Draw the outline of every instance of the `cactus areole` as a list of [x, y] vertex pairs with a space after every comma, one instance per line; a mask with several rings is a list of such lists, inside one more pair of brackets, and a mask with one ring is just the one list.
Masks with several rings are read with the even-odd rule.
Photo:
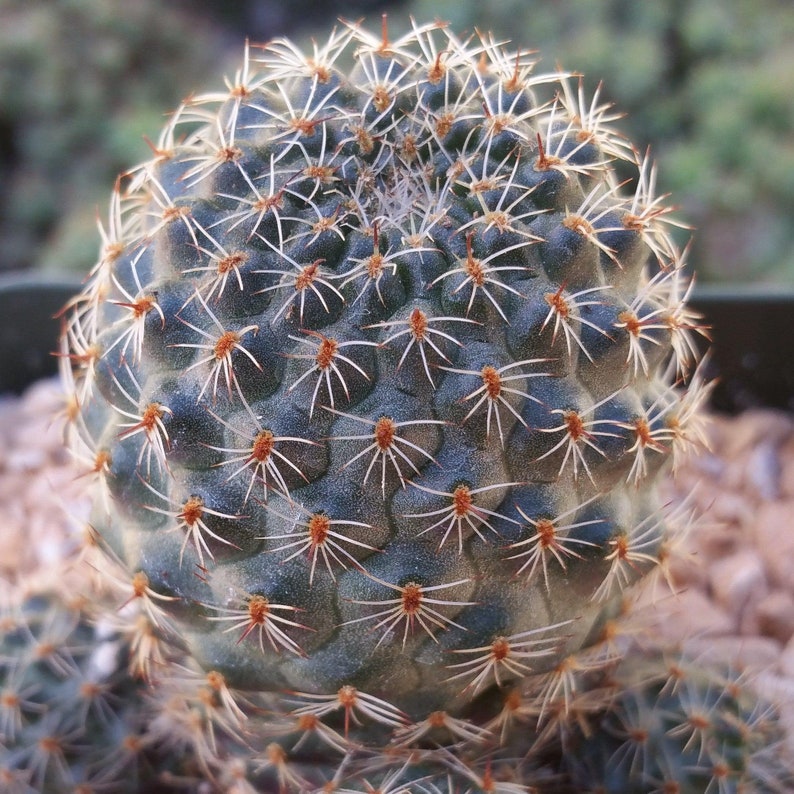
[[618, 115], [596, 95], [587, 98], [577, 74], [537, 69], [536, 58], [480, 34], [463, 40], [437, 22], [392, 39], [385, 25], [379, 33], [344, 24], [306, 53], [284, 39], [246, 49], [242, 66], [220, 91], [194, 95], [177, 110], [156, 142], [151, 159], [123, 176], [113, 191], [99, 258], [82, 293], [68, 306], [61, 352], [70, 405], [69, 444], [96, 486], [92, 523], [109, 555], [157, 596], [148, 612], [154, 625], [235, 688], [281, 693], [295, 714], [339, 717], [340, 733], [360, 723], [413, 738], [431, 724], [467, 725], [483, 695], [535, 675], [546, 698], [558, 691], [566, 658], [598, 641], [624, 590], [649, 571], [664, 571], [673, 526], [658, 496], [658, 474], [701, 440], [698, 407], [706, 392], [696, 371], [698, 320], [688, 309], [684, 254], [672, 239], [670, 210], [655, 192], [655, 167], [612, 127]]

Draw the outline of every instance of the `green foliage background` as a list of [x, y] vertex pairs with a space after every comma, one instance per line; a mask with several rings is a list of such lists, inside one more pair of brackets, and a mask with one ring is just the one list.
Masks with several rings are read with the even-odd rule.
[[0, 269], [31, 268], [86, 270], [96, 249], [95, 207], [103, 208], [115, 175], [148, 155], [143, 135], [156, 137], [165, 113], [191, 92], [221, 86], [220, 74], [233, 74], [246, 33], [255, 40], [271, 35], [324, 36], [330, 20], [339, 15], [354, 19], [364, 14], [375, 27], [386, 9], [395, 35], [407, 27], [409, 14], [419, 21], [447, 19], [457, 31], [488, 30], [542, 55], [541, 70], [560, 66], [583, 73], [590, 92], [603, 80], [603, 95], [628, 115], [621, 126], [641, 150], [650, 144], [659, 164], [659, 184], [698, 232], [691, 256], [701, 281], [794, 284], [794, 5], [788, 0], [421, 0], [388, 5], [377, 0], [326, 4], [319, 13], [298, 0], [288, 5], [272, 0], [240, 0], [226, 4], [205, 0], [0, 0]]
[[167, 111], [174, 108], [191, 83], [202, 86], [217, 68], [222, 39], [206, 20], [193, 20], [173, 8], [148, 0], [120, 3], [103, 0], [0, 0], [0, 270], [34, 267], [87, 271], [97, 251], [96, 212], [103, 216], [115, 175], [149, 155], [143, 134], [156, 138]]

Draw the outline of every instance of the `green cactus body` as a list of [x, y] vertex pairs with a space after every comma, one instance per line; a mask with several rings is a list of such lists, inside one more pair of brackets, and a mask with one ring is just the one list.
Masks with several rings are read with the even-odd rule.
[[[574, 75], [535, 73], [531, 56], [505, 51], [488, 37], [463, 41], [438, 24], [417, 27], [395, 42], [351, 24], [306, 55], [284, 40], [247, 53], [227, 91], [194, 96], [175, 115], [158, 140], [153, 158], [123, 178], [113, 196], [101, 255], [84, 292], [71, 305], [63, 341], [73, 449], [98, 483], [92, 523], [131, 576], [145, 573], [162, 617], [205, 670], [217, 670], [238, 690], [276, 692], [287, 714], [320, 717], [345, 738], [364, 724], [359, 740], [382, 744], [442, 712], [473, 726], [474, 701], [491, 687], [550, 670], [595, 639], [611, 602], [642, 574], [664, 563], [668, 528], [655, 485], [661, 467], [701, 438], [697, 409], [706, 392], [697, 376], [686, 393], [671, 384], [696, 366], [697, 320], [687, 308], [684, 258], [667, 234], [668, 210], [654, 194], [654, 168], [613, 130], [610, 106], [583, 98]], [[613, 162], [634, 173], [631, 188], [621, 183]], [[338, 67], [352, 52], [356, 63], [347, 75]]]
[[588, 735], [574, 729], [563, 762], [577, 791], [640, 794], [651, 791], [672, 791], [688, 794], [707, 792], [761, 792], [786, 791], [793, 779], [782, 762], [781, 746], [785, 738], [773, 706], [757, 697], [746, 672], [737, 672], [714, 664], [704, 665], [671, 650], [666, 653], [654, 648], [642, 651], [635, 648], [620, 664], [611, 683], [616, 697], [589, 726]]
[[0, 616], [3, 631], [0, 635], [0, 790], [12, 792], [88, 792], [106, 789], [133, 794], [145, 784], [137, 758], [145, 743], [140, 701], [144, 687], [126, 674], [125, 644], [117, 631], [98, 629], [80, 605], [69, 605], [45, 592], [28, 597], [18, 608], [4, 608]]

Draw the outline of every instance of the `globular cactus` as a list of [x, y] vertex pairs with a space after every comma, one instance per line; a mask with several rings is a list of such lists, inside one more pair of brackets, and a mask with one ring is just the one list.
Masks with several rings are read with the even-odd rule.
[[76, 599], [71, 603], [49, 592], [33, 592], [20, 603], [3, 609], [0, 615], [0, 789], [5, 792], [89, 792], [105, 790], [133, 793], [144, 789], [147, 780], [142, 759], [146, 749], [144, 712], [140, 706], [145, 688], [141, 682], [127, 675], [124, 639], [115, 629], [94, 623], [95, 614], [88, 604]]
[[[496, 736], [490, 691], [536, 675], [539, 704], [567, 691], [569, 659], [598, 640], [622, 591], [653, 568], [664, 574], [673, 534], [656, 489], [659, 471], [702, 439], [698, 409], [707, 390], [695, 372], [698, 334], [706, 334], [689, 308], [685, 257], [668, 234], [670, 210], [655, 193], [655, 168], [612, 128], [617, 115], [597, 97], [588, 100], [571, 72], [536, 73], [534, 59], [483, 36], [461, 40], [440, 24], [418, 26], [392, 42], [385, 23], [380, 37], [348, 24], [306, 54], [285, 40], [246, 49], [244, 64], [224, 91], [195, 95], [178, 110], [154, 146], [153, 158], [120, 179], [113, 196], [99, 261], [67, 314], [62, 348], [71, 447], [97, 485], [92, 523], [147, 609], [150, 637], [172, 636], [197, 662], [239, 693], [267, 694], [283, 722], [313, 727], [315, 739], [348, 755], [346, 771], [355, 777], [355, 754], [412, 758], [414, 751]], [[465, 769], [491, 774], [486, 752]], [[629, 186], [617, 177], [614, 162], [635, 175]], [[141, 667], [158, 645], [141, 642]], [[356, 62], [347, 75], [341, 66], [352, 53]], [[676, 382], [695, 373], [687, 391]]]
[[789, 789], [794, 780], [784, 761], [783, 744], [785, 737], [773, 705], [759, 698], [752, 684], [752, 673], [718, 666], [674, 651], [655, 648], [632, 650], [617, 668], [608, 684], [615, 697], [583, 730], [573, 727], [561, 762], [576, 790], [589, 793], [614, 792], [641, 794], [652, 791], [698, 794], [705, 792], [781, 792]]

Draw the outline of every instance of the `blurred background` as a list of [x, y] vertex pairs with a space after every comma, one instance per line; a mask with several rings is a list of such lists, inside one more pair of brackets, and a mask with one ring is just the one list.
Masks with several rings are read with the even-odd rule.
[[102, 215], [116, 174], [149, 156], [145, 136], [155, 139], [167, 113], [191, 92], [223, 88], [222, 75], [232, 75], [239, 64], [245, 37], [257, 42], [284, 34], [306, 43], [313, 35], [323, 39], [336, 18], [365, 19], [376, 29], [385, 11], [395, 36], [408, 27], [410, 15], [421, 22], [437, 18], [449, 21], [459, 34], [485, 28], [543, 56], [539, 71], [559, 66], [584, 73], [590, 93], [604, 80], [603, 96], [627, 114], [621, 128], [642, 151], [649, 143], [659, 164], [659, 187], [698, 230], [690, 257], [701, 284], [794, 287], [794, 6], [790, 0], [513, 0], [409, 0], [387, 4], [373, 0], [183, 0], [0, 0], [0, 271], [85, 272], [93, 262], [97, 248], [96, 214]]

